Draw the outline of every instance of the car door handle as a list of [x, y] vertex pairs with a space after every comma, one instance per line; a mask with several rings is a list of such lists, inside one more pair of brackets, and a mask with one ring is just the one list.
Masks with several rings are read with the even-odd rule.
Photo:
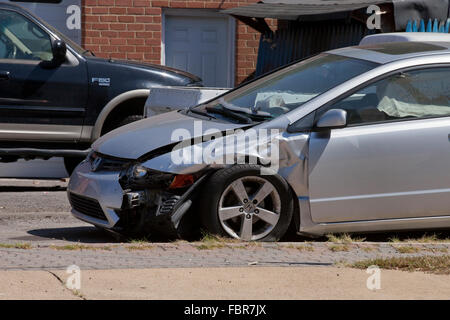
[[10, 78], [10, 72], [8, 71], [0, 71], [0, 81], [2, 81], [9, 80]]

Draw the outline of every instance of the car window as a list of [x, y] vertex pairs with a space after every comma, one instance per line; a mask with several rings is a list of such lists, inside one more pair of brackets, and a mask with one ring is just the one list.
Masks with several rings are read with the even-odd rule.
[[355, 125], [389, 121], [396, 121], [410, 119], [417, 119], [437, 117], [450, 116], [450, 68], [432, 68], [399, 73], [374, 83], [361, 90], [334, 104], [326, 109], [343, 109], [347, 111], [347, 121], [348, 125]]
[[299, 62], [254, 81], [223, 96], [204, 105], [205, 108], [209, 108], [221, 106], [234, 111], [268, 118], [266, 119], [274, 118], [290, 111], [302, 105], [306, 102], [332, 88], [354, 77], [370, 70], [378, 66], [376, 63], [347, 57], [330, 54], [322, 54]]
[[51, 40], [48, 34], [28, 19], [16, 12], [5, 10], [0, 10], [0, 59], [14, 59], [37, 60], [51, 61], [53, 57], [51, 45]]

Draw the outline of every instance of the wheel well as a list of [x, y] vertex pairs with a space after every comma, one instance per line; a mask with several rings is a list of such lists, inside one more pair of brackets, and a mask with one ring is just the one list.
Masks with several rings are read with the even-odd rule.
[[291, 220], [292, 225], [291, 227], [295, 228], [295, 234], [299, 229], [300, 231], [300, 208], [298, 199], [296, 195], [296, 193], [288, 181], [287, 183], [288, 185], [293, 199], [294, 205], [293, 210], [293, 217], [292, 222]]
[[132, 98], [121, 103], [116, 106], [108, 115], [102, 127], [101, 134], [102, 135], [108, 132], [117, 127], [120, 122], [128, 116], [135, 115], [143, 115], [145, 103], [147, 99], [146, 97], [138, 97], [136, 98]]

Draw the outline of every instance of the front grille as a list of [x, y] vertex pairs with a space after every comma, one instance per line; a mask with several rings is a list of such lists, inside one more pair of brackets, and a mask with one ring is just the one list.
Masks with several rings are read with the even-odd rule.
[[73, 193], [69, 193], [69, 201], [72, 207], [77, 211], [88, 216], [100, 219], [106, 221], [107, 219], [100, 205], [97, 200], [81, 196]]
[[94, 171], [119, 171], [123, 169], [128, 163], [130, 161], [128, 161], [121, 159], [115, 159], [107, 158], [96, 153], [93, 153], [88, 159], [91, 166], [91, 170]]

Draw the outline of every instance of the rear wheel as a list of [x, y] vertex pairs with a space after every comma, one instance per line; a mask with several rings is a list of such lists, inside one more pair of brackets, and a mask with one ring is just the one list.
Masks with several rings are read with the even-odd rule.
[[286, 181], [278, 175], [260, 175], [260, 167], [255, 165], [238, 165], [231, 168], [221, 170], [213, 174], [207, 184], [209, 196], [205, 199], [201, 212], [203, 225], [209, 232], [223, 236], [231, 237], [246, 241], [278, 241], [286, 232], [292, 219], [293, 207], [293, 199]]

